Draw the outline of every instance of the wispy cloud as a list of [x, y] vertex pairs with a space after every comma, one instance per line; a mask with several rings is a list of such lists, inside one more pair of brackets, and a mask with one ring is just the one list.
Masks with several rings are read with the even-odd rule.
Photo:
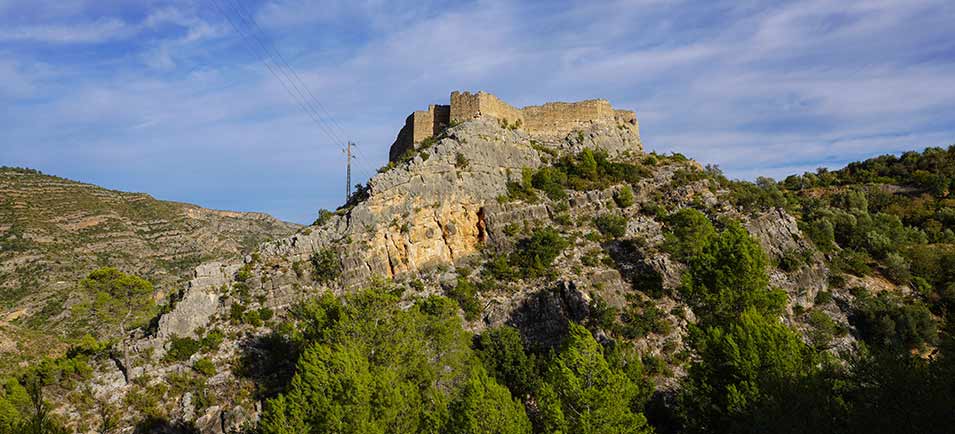
[[43, 25], [8, 28], [0, 30], [0, 40], [9, 41], [24, 41], [58, 43], [97, 43], [124, 37], [132, 33], [130, 27], [123, 21], [119, 19], [102, 19], [94, 22], [71, 25]]

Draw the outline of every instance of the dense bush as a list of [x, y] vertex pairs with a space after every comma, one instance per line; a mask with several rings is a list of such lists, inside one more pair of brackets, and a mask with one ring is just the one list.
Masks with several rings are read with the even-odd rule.
[[466, 319], [471, 320], [477, 319], [482, 310], [477, 286], [464, 277], [459, 277], [455, 286], [447, 292], [448, 297], [456, 301], [463, 311]]
[[[738, 222], [728, 222], [725, 228], [718, 233], [703, 232], [710, 235], [701, 242], [688, 243], [684, 240], [678, 244], [699, 252], [686, 258], [687, 269], [683, 276], [682, 292], [699, 317], [705, 320], [726, 321], [736, 317], [744, 309], [752, 307], [761, 312], [772, 314], [779, 311], [785, 302], [785, 294], [778, 290], [771, 290], [768, 285], [766, 256], [758, 244]], [[690, 233], [695, 231], [682, 231]]]
[[930, 345], [934, 345], [938, 339], [938, 334], [935, 322], [927, 308], [919, 303], [906, 303], [882, 291], [876, 297], [865, 293], [860, 294], [854, 314], [850, 318], [866, 342], [879, 347], [905, 351]]
[[627, 223], [627, 219], [620, 215], [610, 213], [606, 213], [598, 216], [594, 221], [596, 227], [605, 236], [613, 238], [620, 238], [624, 236], [626, 232]]
[[529, 278], [540, 277], [551, 271], [551, 264], [569, 244], [557, 231], [551, 228], [538, 228], [533, 231], [530, 237], [519, 241], [514, 251], [509, 255], [508, 260], [509, 265], [521, 271], [522, 277]]
[[336, 252], [331, 249], [325, 249], [315, 253], [309, 258], [314, 268], [314, 279], [320, 283], [327, 283], [338, 278], [342, 272], [341, 263]]
[[202, 344], [198, 341], [189, 337], [185, 337], [171, 336], [169, 343], [169, 347], [164, 357], [166, 359], [172, 361], [184, 361], [190, 359], [192, 355], [198, 352], [202, 348]]
[[[512, 181], [507, 184], [507, 200], [537, 201], [535, 190], [543, 191], [551, 200], [560, 200], [566, 197], [566, 189], [582, 191], [603, 189], [619, 183], [635, 183], [650, 173], [642, 164], [622, 161], [611, 161], [606, 151], [586, 148], [576, 155], [560, 157], [553, 165], [536, 170], [524, 169], [520, 181]], [[619, 194], [622, 198], [621, 207], [626, 207], [632, 205], [632, 191], [627, 185], [626, 192], [622, 189]], [[626, 196], [629, 191], [629, 200]]]
[[266, 403], [259, 428], [265, 433], [339, 432], [530, 432], [530, 425], [523, 406], [512, 398], [510, 392], [487, 375], [470, 347], [470, 339], [457, 316], [453, 304], [446, 299], [432, 297], [419, 301], [409, 309], [402, 309], [397, 297], [379, 291], [369, 290], [350, 295], [343, 301], [328, 294], [298, 309], [300, 334], [292, 336], [305, 349], [297, 363], [296, 372], [286, 391]]
[[634, 197], [633, 190], [629, 184], [624, 184], [621, 188], [614, 196], [614, 199], [617, 205], [621, 208], [628, 208], [634, 204]]

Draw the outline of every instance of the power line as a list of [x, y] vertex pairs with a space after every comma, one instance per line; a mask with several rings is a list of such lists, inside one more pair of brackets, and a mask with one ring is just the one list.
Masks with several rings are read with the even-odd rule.
[[[254, 33], [243, 30], [242, 15], [230, 0], [221, 0], [236, 13], [238, 22], [234, 21], [231, 15], [223, 8], [218, 8], [219, 0], [211, 0], [216, 3], [217, 7], [230, 23], [246, 42], [252, 40], [261, 52], [263, 62], [275, 78], [279, 80], [289, 93], [328, 137], [335, 143], [344, 144], [344, 140], [323, 122], [321, 118], [310, 104], [305, 94], [291, 77], [281, 66], [269, 52], [264, 43], [256, 37]], [[253, 50], [253, 56], [260, 57]], [[249, 45], [254, 47], [253, 43]]]
[[240, 0], [233, 0], [245, 13], [244, 16], [240, 11], [239, 15], [247, 20], [253, 28], [253, 35], [256, 31], [261, 35], [265, 45], [267, 45], [280, 61], [280, 62], [286, 66], [293, 76], [302, 86], [302, 87], [314, 103], [325, 113], [325, 117], [334, 128], [338, 128], [339, 132], [346, 135], [344, 129], [335, 119], [318, 98], [316, 98], [310, 89], [300, 77], [294, 68], [286, 59], [274, 44], [272, 44], [265, 31], [259, 26], [252, 13], [244, 6]]
[[[281, 52], [271, 41], [267, 34], [259, 25], [250, 10], [239, 0], [232, 0], [236, 6], [232, 8], [236, 13], [250, 28], [249, 32], [260, 46], [270, 57], [273, 63], [277, 65], [286, 77], [307, 102], [310, 102], [309, 107], [323, 124], [327, 120], [327, 127], [334, 132], [338, 142], [345, 141], [339, 133], [347, 137], [345, 130], [337, 120], [332, 116], [330, 112], [312, 92], [308, 86], [288, 60], [283, 56]], [[358, 163], [359, 169], [363, 172], [366, 179], [373, 177], [378, 171], [368, 166], [369, 159], [361, 152], [359, 147], [355, 147], [355, 159]], [[324, 113], [324, 117], [319, 113], [319, 109]]]
[[[308, 109], [300, 98], [296, 96], [294, 92], [289, 86], [275, 70], [271, 64], [263, 57], [261, 61], [272, 75], [276, 78], [293, 99], [293, 101], [303, 109], [310, 118], [317, 123], [322, 130], [333, 142], [337, 142], [333, 134], [329, 131], [321, 124], [314, 119], [314, 116]], [[221, 6], [217, 0], [210, 0], [219, 12], [223, 15], [233, 28], [246, 42], [249, 38], [243, 30], [234, 22], [232, 18]], [[260, 56], [249, 45], [245, 46], [255, 58]]]

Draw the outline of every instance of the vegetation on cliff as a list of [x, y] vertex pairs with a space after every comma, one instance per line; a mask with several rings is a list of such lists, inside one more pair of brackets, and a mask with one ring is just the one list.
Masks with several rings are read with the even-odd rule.
[[[120, 386], [124, 398], [111, 403], [99, 403], [86, 385], [95, 370], [114, 367], [122, 348], [110, 333], [95, 334], [75, 343], [66, 356], [20, 370], [0, 393], [0, 432], [37, 421], [36, 403], [63, 395], [77, 414], [103, 413], [101, 420], [88, 419], [85, 429], [108, 425], [118, 418], [143, 430], [221, 424], [239, 412], [262, 404], [257, 424], [243, 418], [251, 433], [364, 432], [540, 433], [941, 432], [955, 423], [955, 368], [951, 321], [955, 298], [955, 206], [951, 197], [955, 147], [874, 159], [836, 171], [817, 171], [777, 182], [763, 178], [754, 183], [728, 180], [716, 167], [702, 168], [680, 155], [637, 154], [576, 147], [561, 151], [536, 142], [520, 143], [521, 151], [540, 155], [534, 169], [495, 172], [501, 187], [484, 196], [474, 220], [442, 221], [433, 197], [415, 202], [407, 212], [432, 205], [424, 215], [438, 223], [433, 231], [388, 214], [380, 246], [343, 229], [374, 232], [378, 222], [362, 207], [386, 185], [403, 185], [405, 172], [441, 164], [450, 185], [489, 165], [460, 146], [469, 136], [428, 144], [431, 157], [411, 158], [382, 175], [394, 184], [368, 184], [338, 213], [324, 212], [310, 230], [334, 233], [335, 239], [296, 235], [287, 245], [309, 247], [295, 256], [272, 245], [227, 269], [230, 279], [202, 290], [217, 296], [218, 309], [207, 326], [174, 335], [125, 364], [148, 372]], [[105, 268], [80, 280], [73, 309], [87, 319], [101, 318], [102, 329], [147, 323], [158, 308], [141, 296], [151, 292], [146, 281]], [[410, 268], [411, 254], [394, 254], [415, 242], [425, 243], [429, 252], [454, 253], [454, 262]], [[390, 269], [394, 278], [370, 277], [358, 288], [347, 285], [354, 267]], [[344, 253], [346, 248], [389, 251], [379, 265]], [[447, 239], [468, 230], [479, 242], [472, 254]], [[120, 315], [130, 294], [136, 294], [136, 314]]]

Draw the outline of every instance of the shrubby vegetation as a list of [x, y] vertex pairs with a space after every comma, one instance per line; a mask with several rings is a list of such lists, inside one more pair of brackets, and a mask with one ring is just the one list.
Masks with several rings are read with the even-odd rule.
[[627, 433], [651, 432], [641, 412], [651, 389], [645, 378], [639, 358], [618, 348], [599, 345], [588, 330], [572, 323], [562, 345], [547, 353], [529, 353], [518, 331], [508, 327], [489, 330], [474, 339], [464, 329], [453, 302], [437, 296], [418, 300], [409, 310], [400, 309], [397, 297], [379, 289], [371, 289], [341, 298], [327, 295], [294, 309], [297, 326], [288, 328], [287, 339], [300, 351], [294, 375], [283, 392], [268, 401], [260, 427], [264, 433], [335, 432], [370, 432], [527, 433], [532, 432]]
[[470, 336], [463, 328], [454, 304], [447, 299], [435, 297], [419, 300], [410, 310], [401, 310], [397, 297], [383, 291], [371, 289], [340, 299], [328, 295], [312, 301], [296, 310], [297, 326], [288, 337], [300, 351], [295, 373], [288, 386], [278, 397], [268, 400], [260, 427], [264, 433], [338, 432], [530, 432], [530, 423], [521, 403], [513, 398], [508, 390], [489, 377], [470, 346]]
[[[566, 197], [566, 189], [582, 191], [604, 189], [612, 185], [621, 183], [632, 184], [649, 175], [649, 169], [639, 163], [611, 160], [605, 151], [586, 148], [576, 155], [561, 157], [551, 165], [536, 170], [524, 169], [520, 180], [508, 182], [506, 200], [521, 200], [534, 203], [537, 199], [536, 191], [541, 191], [551, 200], [560, 200]], [[633, 202], [632, 188], [624, 186], [616, 198], [620, 207], [626, 207]]]
[[342, 271], [340, 259], [335, 251], [331, 249], [325, 249], [315, 253], [310, 257], [310, 261], [314, 267], [313, 272], [313, 276], [316, 281], [320, 283], [327, 283], [339, 277]]
[[485, 266], [485, 270], [490, 277], [506, 281], [510, 281], [519, 278], [537, 278], [548, 274], [554, 271], [551, 266], [554, 260], [569, 246], [569, 242], [565, 239], [554, 228], [538, 228], [533, 231], [529, 237], [519, 240], [515, 248], [510, 254], [497, 256], [491, 259]]

